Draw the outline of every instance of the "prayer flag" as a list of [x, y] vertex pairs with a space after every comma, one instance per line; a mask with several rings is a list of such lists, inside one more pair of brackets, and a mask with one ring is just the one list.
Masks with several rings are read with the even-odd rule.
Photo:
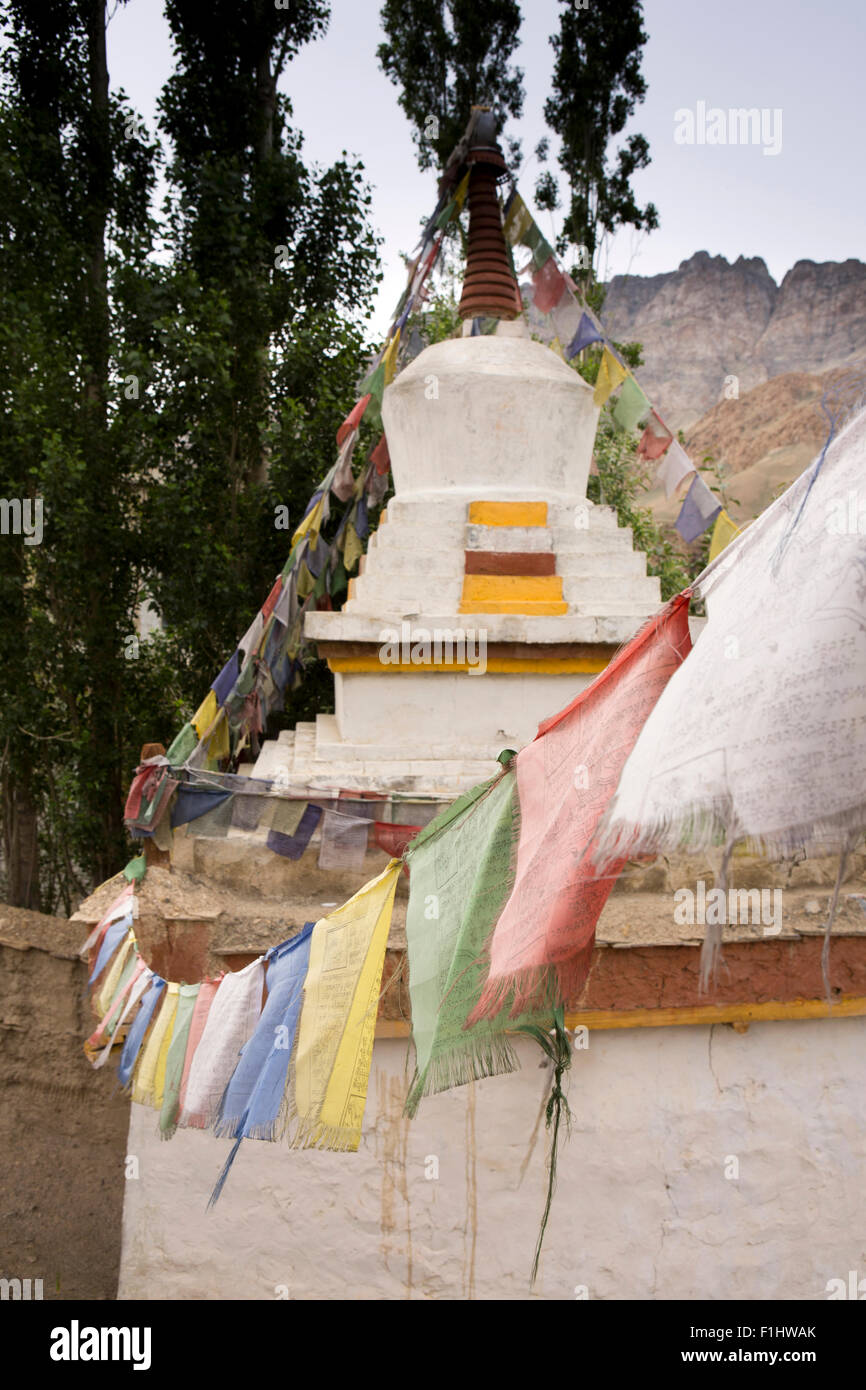
[[388, 343], [383, 359], [384, 373], [384, 384], [386, 388], [392, 382], [396, 373], [396, 364], [401, 334], [399, 329], [396, 329]]
[[533, 303], [540, 314], [549, 314], [559, 302], [566, 290], [565, 279], [552, 254], [541, 267], [532, 273], [533, 288]]
[[353, 1152], [359, 1147], [375, 1030], [380, 983], [397, 879], [402, 866], [396, 859], [340, 908], [316, 924], [313, 934], [296, 1050], [294, 1104], [297, 1126], [292, 1142], [294, 1147], [314, 1147]]
[[125, 1089], [129, 1087], [145, 1035], [157, 1008], [163, 998], [167, 982], [157, 975], [152, 975], [147, 990], [142, 998], [140, 1006], [131, 1026], [122, 1050], [118, 1073], [121, 1086]]
[[504, 228], [506, 239], [512, 246], [522, 242], [529, 229], [534, 225], [532, 216], [519, 194], [514, 193], [507, 205], [504, 223]]
[[711, 541], [708, 558], [711, 563], [742, 530], [729, 516], [723, 507], [716, 520]]
[[132, 1097], [134, 1101], [160, 1109], [162, 1104], [166, 1061], [178, 1001], [179, 985], [169, 981], [153, 1026], [136, 1068], [133, 1080]]
[[180, 786], [171, 812], [171, 823], [174, 828], [198, 819], [214, 809], [230, 798], [231, 793], [196, 785], [185, 784]]
[[275, 1140], [303, 996], [304, 983], [307, 973], [313, 924], [309, 921], [297, 935], [267, 953], [266, 982], [267, 1000], [254, 1033], [246, 1043], [221, 1102], [219, 1115], [214, 1127], [216, 1135], [230, 1137], [236, 1140], [214, 1189], [209, 1205], [217, 1201], [243, 1138]]
[[337, 445], [341, 446], [349, 435], [359, 429], [361, 420], [371, 399], [370, 394], [365, 394], [354, 406], [338, 430], [336, 438]]
[[606, 346], [603, 352], [594, 392], [594, 401], [597, 406], [602, 407], [611, 394], [626, 377], [626, 369]]
[[206, 1128], [215, 1121], [224, 1091], [234, 1072], [241, 1050], [252, 1035], [262, 1011], [262, 993], [264, 978], [264, 957], [260, 957], [242, 970], [226, 974], [221, 982], [211, 1005], [198, 1047], [190, 1065], [184, 1106], [178, 1123], [183, 1127]]
[[659, 468], [656, 472], [655, 479], [664, 486], [666, 497], [674, 495], [684, 479], [696, 471], [692, 462], [678, 441], [672, 440]]
[[511, 866], [519, 820], [514, 772], [510, 769], [466, 793], [429, 824], [406, 850], [411, 884], [406, 922], [416, 1068], [406, 1104], [406, 1114], [414, 1115], [423, 1096], [480, 1078], [517, 1070], [518, 1061], [506, 1033], [508, 1019], [483, 1020], [467, 1031], [465, 1022], [479, 1001], [485, 970], [484, 949], [490, 933], [508, 897], [513, 877]]
[[200, 1042], [207, 1019], [219, 985], [223, 977], [222, 973], [214, 979], [202, 981], [196, 998], [189, 1031], [184, 1059], [181, 1083], [178, 1099], [178, 1108], [177, 1113], [179, 1117], [185, 1106], [188, 1080], [193, 1058]]
[[273, 797], [262, 819], [262, 824], [286, 836], [295, 835], [308, 804], [305, 800]]
[[699, 474], [695, 473], [694, 479], [686, 495], [679, 515], [675, 523], [675, 528], [688, 545], [697, 539], [721, 511], [721, 505], [716, 497], [703, 481]]
[[192, 719], [192, 723], [200, 741], [205, 737], [215, 722], [219, 709], [216, 695], [213, 689], [210, 689], [207, 695]]
[[240, 650], [236, 649], [213, 682], [211, 687], [220, 706], [224, 705], [230, 694], [240, 671]]
[[179, 1110], [179, 1097], [189, 1034], [196, 1001], [200, 987], [200, 983], [180, 985], [172, 1035], [167, 1053], [163, 1097], [159, 1120], [160, 1135], [164, 1139], [170, 1138], [176, 1130]]
[[336, 469], [330, 488], [340, 501], [347, 501], [352, 494], [355, 480], [352, 468], [352, 458], [359, 436], [358, 429], [348, 432], [339, 452]]
[[326, 810], [323, 817], [318, 867], [324, 870], [335, 869], [358, 870], [363, 867], [366, 854], [370, 821], [364, 818], [357, 818]]
[[663, 423], [657, 413], [653, 410], [638, 446], [638, 457], [650, 461], [655, 461], [662, 457], [670, 445], [673, 439], [673, 435]]
[[290, 835], [271, 829], [267, 838], [267, 847], [280, 855], [296, 860], [301, 858], [309, 843], [322, 815], [322, 808], [316, 805], [306, 804], [296, 831]]
[[[325, 492], [321, 492], [315, 498], [294, 534], [292, 540], [292, 548], [307, 535], [318, 536], [321, 525], [328, 515], [327, 500]], [[262, 626], [265, 620], [262, 614]]]
[[[866, 824], [866, 692], [866, 595], [863, 584], [863, 535], [836, 512], [840, 500], [862, 493], [866, 447], [866, 411], [860, 411], [830, 445], [820, 469], [815, 462], [711, 563], [695, 584], [707, 604], [708, 620], [691, 656], [664, 691], [629, 759], [600, 835], [598, 861], [624, 853], [694, 853], [750, 839], [768, 860], [845, 850]], [[707, 941], [707, 975], [712, 971], [713, 944]], [[782, 545], [793, 526], [793, 544]]]
[[408, 845], [422, 830], [421, 826], [397, 824], [390, 822], [374, 821], [374, 838], [376, 845], [393, 858], [401, 858]]
[[535, 739], [512, 760], [519, 802], [519, 835], [514, 866], [509, 875], [511, 889], [490, 940], [490, 967], [480, 1002], [468, 1021], [491, 1017], [509, 1003], [512, 1017], [530, 1007], [556, 1007], [571, 998], [584, 984], [592, 951], [596, 924], [620, 868], [614, 866], [604, 878], [594, 869], [589, 854], [597, 826], [615, 790], [623, 766], [649, 714], [668, 681], [690, 649], [688, 592], [673, 599], [618, 653], [604, 671], [560, 713], [542, 724]]
[[575, 357], [578, 353], [594, 343], [603, 341], [603, 336], [598, 330], [587, 313], [583, 313], [578, 328], [567, 349], [566, 355], [569, 360]]
[[616, 404], [613, 410], [613, 418], [619, 426], [628, 432], [633, 431], [641, 419], [647, 415], [651, 407], [649, 401], [631, 374], [629, 374], [624, 381]]
[[390, 467], [390, 456], [386, 437], [384, 432], [369, 457], [371, 462], [374, 463], [377, 473], [381, 475], [387, 474]]

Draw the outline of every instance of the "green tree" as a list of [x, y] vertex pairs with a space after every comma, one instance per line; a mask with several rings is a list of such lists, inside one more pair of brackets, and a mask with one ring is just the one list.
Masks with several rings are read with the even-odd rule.
[[[370, 197], [360, 164], [345, 157], [323, 171], [304, 164], [301, 135], [290, 127], [291, 104], [276, 86], [298, 47], [324, 34], [330, 10], [316, 0], [298, 0], [285, 10], [259, 0], [240, 8], [228, 0], [168, 0], [166, 8], [174, 45], [175, 69], [161, 97], [161, 126], [171, 146], [166, 236], [172, 259], [152, 306], [153, 479], [145, 504], [153, 599], [161, 613], [193, 708], [223, 663], [288, 556], [290, 537], [314, 489], [335, 458], [335, 432], [355, 394], [367, 350], [365, 326], [379, 272], [377, 241], [369, 222]], [[277, 507], [288, 507], [291, 529], [276, 529]], [[330, 697], [324, 671], [314, 692]]]
[[43, 534], [38, 545], [8, 534], [0, 541], [0, 588], [4, 617], [0, 639], [0, 742], [2, 746], [4, 861], [9, 901], [48, 908], [116, 869], [124, 851], [121, 790], [130, 756], [124, 717], [134, 681], [124, 645], [134, 630], [139, 560], [135, 523], [137, 417], [121, 407], [123, 356], [136, 350], [139, 326], [133, 313], [116, 333], [114, 315], [123, 316], [146, 272], [152, 229], [147, 210], [154, 180], [155, 150], [142, 136], [122, 95], [109, 92], [105, 42], [106, 6], [99, 0], [48, 0], [40, 6], [6, 0], [1, 11], [7, 40], [0, 66], [0, 399], [0, 487], [5, 497], [43, 507]]
[[[510, 61], [519, 43], [521, 12], [516, 0], [386, 0], [380, 16], [387, 39], [377, 50], [380, 65], [393, 84], [400, 88], [399, 104], [410, 121], [420, 169], [441, 169], [464, 133], [473, 105], [488, 105], [495, 111], [500, 133], [509, 117], [520, 118], [523, 104], [523, 72]], [[515, 158], [519, 147], [512, 140], [511, 151]]]
[[[559, 32], [550, 38], [555, 54], [552, 95], [545, 104], [545, 121], [560, 140], [558, 159], [567, 184], [564, 220], [557, 247], [562, 255], [571, 247], [585, 248], [585, 254], [578, 256], [573, 273], [589, 289], [598, 259], [601, 235], [624, 225], [651, 231], [658, 226], [658, 213], [652, 202], [641, 208], [636, 201], [631, 184], [632, 176], [650, 163], [648, 142], [641, 134], [631, 134], [611, 157], [608, 146], [622, 131], [646, 92], [646, 84], [640, 70], [642, 50], [646, 41], [640, 0], [627, 0], [614, 6], [594, 4], [582, 8], [573, 0], [560, 0], [562, 11]], [[552, 209], [559, 205], [558, 183], [548, 171], [543, 171], [535, 191], [539, 206]]]

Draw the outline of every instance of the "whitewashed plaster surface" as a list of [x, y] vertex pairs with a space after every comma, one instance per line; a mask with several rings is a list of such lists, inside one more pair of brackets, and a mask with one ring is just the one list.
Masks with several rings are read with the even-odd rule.
[[547, 1076], [532, 1044], [521, 1044], [523, 1070], [426, 1100], [413, 1123], [401, 1118], [408, 1048], [401, 1040], [376, 1043], [361, 1150], [355, 1155], [289, 1152], [283, 1145], [244, 1141], [217, 1208], [207, 1213], [206, 1202], [230, 1144], [203, 1133], [182, 1131], [169, 1143], [159, 1141], [154, 1112], [133, 1104], [128, 1153], [138, 1158], [139, 1176], [126, 1182], [120, 1297], [154, 1299], [573, 1299], [585, 1293], [591, 1299], [827, 1299], [827, 1280], [866, 1274], [866, 1187], [863, 1180], [866, 1091], [862, 1082], [866, 1018], [754, 1024], [744, 1036], [724, 1025], [593, 1032], [586, 1050], [576, 1052], [569, 1086], [575, 1129], [561, 1150], [558, 1183], [538, 1283], [532, 1296], [527, 1283], [545, 1192], [543, 1128], [520, 1181]]

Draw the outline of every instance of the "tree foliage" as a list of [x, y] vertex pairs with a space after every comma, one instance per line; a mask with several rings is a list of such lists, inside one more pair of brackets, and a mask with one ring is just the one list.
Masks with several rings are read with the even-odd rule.
[[[562, 9], [559, 32], [550, 39], [555, 53], [552, 95], [545, 104], [545, 121], [560, 139], [559, 162], [569, 188], [559, 250], [563, 254], [569, 245], [586, 247], [590, 264], [596, 265], [600, 233], [610, 233], [623, 224], [650, 231], [658, 226], [658, 212], [652, 203], [639, 207], [630, 184], [634, 173], [650, 164], [649, 147], [644, 135], [632, 133], [611, 157], [608, 150], [646, 94], [646, 84], [640, 69], [643, 46], [646, 41], [640, 0], [626, 0], [614, 6], [593, 4], [583, 8], [572, 0], [560, 0]], [[545, 171], [536, 192], [542, 206], [555, 206], [558, 200], [553, 178]], [[575, 273], [586, 281], [587, 275], [577, 267]]]
[[473, 105], [489, 105], [495, 112], [500, 133], [509, 117], [519, 118], [523, 104], [523, 72], [510, 62], [519, 42], [521, 11], [515, 0], [386, 0], [380, 18], [388, 39], [377, 48], [380, 65], [393, 84], [400, 88], [399, 103], [410, 123], [420, 169], [441, 169], [463, 134]]
[[[295, 0], [286, 11], [262, 0], [239, 7], [224, 0], [167, 0], [176, 62], [161, 103], [162, 132], [169, 149], [167, 206], [156, 216], [151, 205], [161, 151], [123, 95], [110, 87], [105, 44], [106, 0], [0, 0], [5, 36], [0, 71], [0, 491], [6, 501], [42, 500], [45, 530], [40, 545], [17, 533], [0, 536], [0, 769], [6, 898], [20, 905], [69, 910], [91, 886], [118, 870], [129, 850], [122, 819], [125, 789], [143, 741], [168, 740], [199, 701], [286, 559], [290, 535], [275, 526], [275, 505], [286, 504], [296, 524], [314, 486], [334, 460], [334, 437], [368, 353], [363, 311], [379, 271], [362, 168], [345, 157], [324, 171], [306, 166], [288, 100], [276, 90], [280, 74], [301, 45], [325, 32], [329, 7], [314, 0]], [[165, 630], [145, 639], [139, 635], [139, 608], [148, 598], [162, 615]], [[310, 707], [308, 690], [290, 718]]]

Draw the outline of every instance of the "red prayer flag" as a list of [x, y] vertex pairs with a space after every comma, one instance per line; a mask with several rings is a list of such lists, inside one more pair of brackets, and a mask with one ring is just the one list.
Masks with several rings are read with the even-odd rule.
[[262, 616], [265, 624], [276, 606], [276, 605], [282, 591], [283, 585], [283, 579], [281, 574], [276, 580], [262, 608]]
[[337, 431], [336, 439], [338, 446], [342, 445], [349, 433], [359, 428], [360, 422], [371, 399], [369, 392], [358, 401]]
[[567, 290], [565, 278], [559, 268], [554, 257], [550, 256], [546, 262], [532, 274], [533, 287], [533, 302], [539, 313], [548, 314], [558, 304]]
[[407, 846], [421, 830], [422, 826], [415, 826], [375, 821], [374, 826], [374, 840], [379, 847], [393, 858], [401, 858]]
[[672, 442], [673, 436], [653, 409], [648, 423], [640, 439], [637, 452], [639, 457], [651, 461], [659, 460], [664, 454]]
[[591, 861], [594, 836], [640, 732], [666, 684], [690, 650], [688, 590], [671, 600], [564, 711], [541, 724], [536, 738], [514, 758], [520, 818], [513, 887], [489, 940], [490, 967], [481, 997], [466, 1026], [496, 1015], [511, 999], [511, 1016], [568, 1000], [582, 988], [588, 971], [598, 918], [625, 860], [618, 861], [601, 875]]
[[378, 474], [383, 475], [389, 471], [390, 465], [390, 456], [386, 437], [384, 432], [369, 457], [370, 461], [374, 463]]

